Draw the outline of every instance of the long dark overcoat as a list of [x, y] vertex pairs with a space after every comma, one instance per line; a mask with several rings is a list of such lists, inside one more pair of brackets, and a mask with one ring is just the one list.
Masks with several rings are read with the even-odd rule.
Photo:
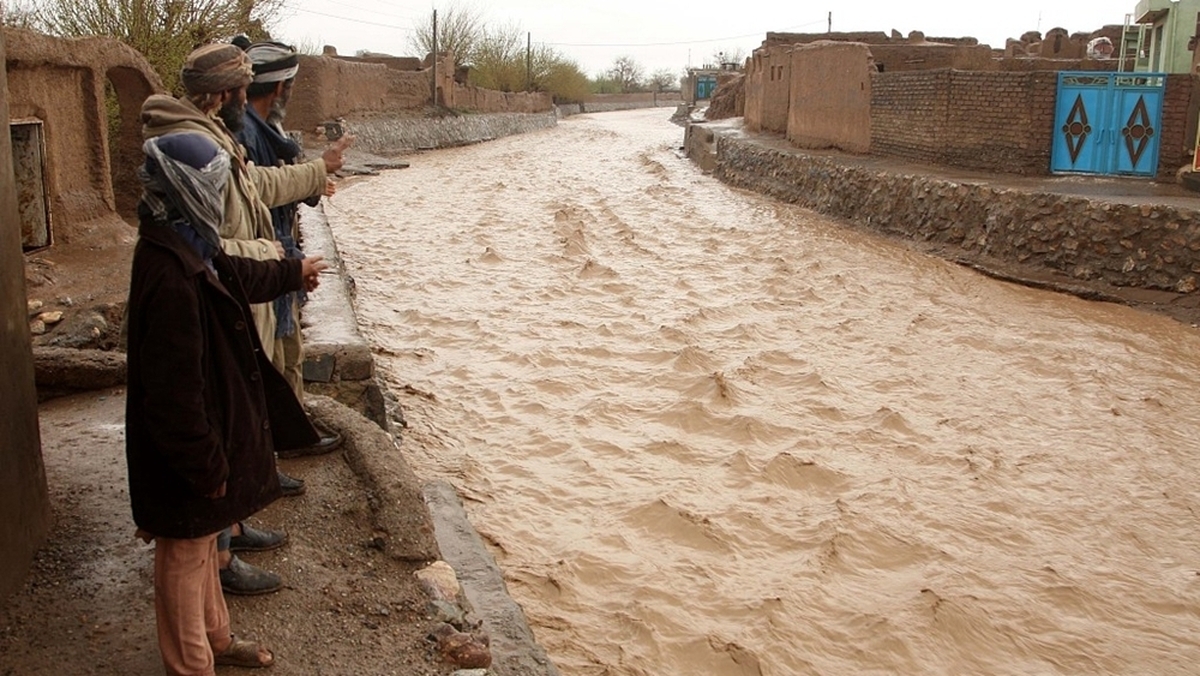
[[[286, 380], [264, 356], [248, 304], [264, 302], [303, 286], [300, 260], [257, 261], [218, 253], [213, 260], [214, 275], [191, 246], [172, 227], [142, 221], [132, 265], [128, 311], [128, 380], [126, 426], [128, 471], [133, 518], [138, 527], [159, 537], [194, 538], [216, 532], [261, 510], [281, 495], [274, 458], [275, 448], [295, 448], [315, 443], [320, 438]], [[225, 497], [209, 498], [225, 483]]]

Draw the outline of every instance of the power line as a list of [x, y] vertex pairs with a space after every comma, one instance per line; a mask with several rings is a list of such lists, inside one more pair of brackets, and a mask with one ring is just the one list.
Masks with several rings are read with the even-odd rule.
[[[762, 32], [756, 32], [750, 34], [721, 38], [702, 40], [693, 40], [670, 42], [640, 43], [563, 43], [547, 42], [541, 43], [547, 46], [566, 47], [624, 48], [677, 46], [710, 43], [750, 38], [766, 34]], [[778, 29], [783, 31], [806, 27], [825, 23], [825, 19]]]
[[320, 12], [313, 10], [299, 8], [294, 11], [320, 16], [332, 18], [376, 27], [393, 29], [408, 32], [412, 32], [414, 28], [381, 23]]
[[336, 0], [320, 0], [320, 4], [330, 4], [360, 12], [366, 12], [394, 19], [411, 19], [419, 15], [411, 12], [404, 14], [395, 14], [387, 12], [382, 12], [378, 10], [361, 8], [354, 5]]

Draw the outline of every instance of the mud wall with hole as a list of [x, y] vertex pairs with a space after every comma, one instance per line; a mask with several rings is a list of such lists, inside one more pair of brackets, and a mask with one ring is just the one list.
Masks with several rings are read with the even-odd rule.
[[[35, 551], [44, 541], [50, 525], [49, 499], [41, 453], [30, 339], [27, 327], [21, 240], [9, 137], [0, 134], [0, 319], [0, 383], [0, 443], [0, 603], [23, 584]], [[0, 118], [8, 119], [8, 100], [0, 97]], [[7, 81], [6, 70], [0, 67], [0, 91], [4, 91]], [[6, 53], [4, 35], [0, 33], [0, 58]]]
[[1192, 293], [1200, 286], [1200, 210], [1150, 202], [1140, 205], [1117, 204], [1075, 195], [1003, 189], [986, 184], [951, 180], [919, 174], [891, 172], [871, 167], [869, 163], [795, 151], [782, 143], [732, 134], [717, 134], [714, 176], [735, 186], [750, 189], [885, 233], [943, 248], [963, 260], [985, 265], [990, 261], [1001, 261], [1059, 273], [1080, 282], [1099, 282], [1122, 287]]
[[[7, 82], [6, 92], [11, 118], [40, 123], [44, 148], [44, 174], [54, 235], [68, 242], [88, 220], [117, 213], [129, 218], [135, 215], [137, 190], [130, 191], [124, 187], [136, 181], [135, 171], [142, 158], [139, 108], [148, 95], [164, 90], [160, 78], [138, 52], [118, 41], [106, 38], [60, 39], [5, 26]], [[110, 125], [110, 114], [116, 122]]]

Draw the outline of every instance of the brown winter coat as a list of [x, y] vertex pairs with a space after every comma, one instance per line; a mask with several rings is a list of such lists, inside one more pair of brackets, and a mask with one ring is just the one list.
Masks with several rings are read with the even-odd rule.
[[[306, 163], [276, 167], [259, 167], [247, 162], [244, 150], [219, 119], [204, 113], [188, 100], [162, 95], [154, 95], [147, 98], [142, 107], [143, 137], [148, 139], [179, 132], [199, 132], [211, 138], [231, 156], [232, 174], [225, 191], [225, 217], [220, 229], [223, 248], [227, 254], [262, 260], [274, 260], [278, 258], [274, 244], [275, 234], [269, 208], [299, 201], [322, 194], [326, 181], [324, 160], [316, 159]], [[271, 359], [275, 338], [276, 322], [272, 304], [253, 305], [254, 322], [267, 355]]]
[[[319, 437], [287, 382], [266, 358], [251, 319], [249, 302], [262, 302], [302, 287], [300, 260], [260, 261], [218, 253], [212, 262], [220, 277], [214, 276], [188, 243], [170, 227], [143, 220], [134, 254], [128, 310], [126, 444], [131, 503], [135, 524], [152, 535], [173, 538], [193, 538], [214, 533], [261, 510], [281, 495], [274, 459], [275, 448], [296, 448], [317, 442]], [[224, 482], [225, 497], [209, 498]]]

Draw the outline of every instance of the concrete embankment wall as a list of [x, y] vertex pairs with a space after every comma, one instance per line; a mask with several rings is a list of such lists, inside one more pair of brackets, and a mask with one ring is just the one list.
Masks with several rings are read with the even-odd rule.
[[[784, 142], [731, 133], [716, 135], [715, 175], [725, 182], [851, 221], [863, 227], [928, 244], [942, 245], [958, 258], [985, 265], [996, 260], [1061, 273], [1081, 282], [1099, 282], [1116, 286], [1189, 293], [1197, 290], [1197, 274], [1200, 270], [1200, 212], [1187, 206], [1173, 206], [1148, 198], [1140, 205], [1030, 188], [1013, 189], [984, 181], [957, 180], [895, 171], [835, 155], [808, 154], [788, 147]], [[696, 142], [693, 152], [700, 152], [702, 144]]]

